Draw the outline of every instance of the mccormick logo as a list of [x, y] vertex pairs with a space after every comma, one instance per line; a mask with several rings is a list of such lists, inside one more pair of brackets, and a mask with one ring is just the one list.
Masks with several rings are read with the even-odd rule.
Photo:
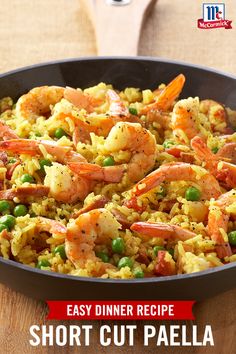
[[231, 25], [232, 21], [225, 19], [225, 4], [223, 3], [203, 3], [203, 17], [202, 19], [198, 19], [198, 28], [203, 29], [210, 29], [219, 28], [232, 29]]

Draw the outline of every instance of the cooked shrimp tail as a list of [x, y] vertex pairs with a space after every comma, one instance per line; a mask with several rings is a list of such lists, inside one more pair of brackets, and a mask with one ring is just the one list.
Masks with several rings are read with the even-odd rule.
[[196, 236], [196, 234], [186, 229], [184, 229], [177, 225], [168, 224], [160, 222], [155, 223], [147, 222], [137, 222], [133, 224], [132, 223], [131, 229], [132, 231], [136, 231], [140, 234], [145, 235], [152, 237], [157, 237], [165, 239], [174, 239], [184, 241], [192, 238]]
[[110, 200], [106, 197], [102, 195], [101, 196], [97, 196], [87, 205], [82, 208], [78, 211], [74, 212], [70, 217], [76, 219], [77, 218], [81, 215], [95, 209], [104, 208], [104, 207], [109, 201]]
[[211, 150], [208, 148], [206, 144], [201, 137], [197, 136], [195, 136], [191, 141], [191, 146], [196, 153], [198, 158], [203, 161], [207, 161], [207, 162], [216, 160], [216, 161], [218, 160], [215, 154], [213, 154]]
[[177, 99], [181, 92], [183, 88], [185, 81], [185, 76], [182, 74], [180, 74], [165, 87], [158, 97], [157, 102], [159, 108], [164, 111], [168, 110], [172, 105], [175, 100]]
[[109, 115], [114, 118], [116, 117], [120, 118], [128, 116], [129, 112], [125, 105], [124, 104], [121, 100], [120, 96], [113, 90], [109, 89], [107, 92], [107, 97], [109, 104]]
[[76, 173], [81, 176], [83, 176], [89, 179], [108, 182], [116, 183], [120, 182], [124, 173], [124, 168], [122, 165], [114, 166], [102, 167], [98, 165], [86, 163], [68, 163], [68, 165], [72, 171]]
[[156, 102], [153, 103], [145, 107], [142, 112], [144, 114], [148, 112], [149, 111], [157, 109], [157, 110], [166, 111], [173, 105], [175, 100], [177, 99], [181, 92], [183, 88], [185, 81], [185, 76], [182, 74], [180, 74], [165, 87], [157, 98]]
[[41, 140], [14, 139], [0, 142], [0, 151], [10, 151], [17, 154], [28, 154], [33, 156], [38, 155], [42, 155], [41, 144], [45, 148], [47, 152], [55, 158], [58, 162], [65, 163], [72, 161], [86, 162], [86, 159], [80, 154], [74, 151], [73, 151], [71, 147], [57, 145], [57, 143], [53, 141]]
[[91, 96], [81, 91], [67, 86], [64, 92], [64, 98], [80, 109], [84, 109], [89, 113], [93, 112], [94, 108], [99, 102], [95, 102], [97, 101]]

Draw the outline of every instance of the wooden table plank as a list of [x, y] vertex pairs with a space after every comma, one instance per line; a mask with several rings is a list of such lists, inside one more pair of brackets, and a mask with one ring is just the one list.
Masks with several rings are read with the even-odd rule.
[[[180, 354], [184, 353], [191, 354], [233, 354], [236, 346], [236, 338], [235, 334], [236, 322], [236, 289], [206, 300], [195, 305], [194, 310], [196, 321], [190, 321], [186, 322], [180, 321], [166, 322], [154, 321], [121, 321], [108, 322], [102, 321], [46, 321], [47, 306], [42, 302], [31, 299], [21, 294], [11, 290], [7, 286], [0, 285], [0, 352], [5, 354], [12, 353], [16, 354], [27, 353], [78, 353], [78, 352], [91, 354], [104, 353], [109, 353], [116, 354], [124, 352], [128, 353], [152, 353], [157, 349], [159, 353], [168, 354]], [[193, 324], [198, 324], [199, 337], [202, 338], [204, 328], [206, 324], [211, 325], [215, 342], [215, 347], [196, 347], [192, 348], [186, 347], [157, 347], [154, 339], [150, 341], [149, 347], [143, 347], [143, 326], [146, 324], [157, 326], [161, 324], [166, 324], [167, 328], [170, 324], [187, 324], [188, 328]], [[72, 325], [93, 324], [93, 329], [89, 347], [60, 347], [56, 346], [52, 347], [32, 347], [29, 343], [30, 336], [29, 329], [32, 324], [40, 325], [45, 324], [47, 325], [51, 324], [55, 325], [63, 324], [67, 326]], [[137, 324], [137, 330], [135, 336], [135, 346], [131, 347], [127, 346], [117, 347], [113, 345], [105, 348], [99, 344], [99, 329], [102, 324], [109, 324], [112, 326], [115, 324]]]

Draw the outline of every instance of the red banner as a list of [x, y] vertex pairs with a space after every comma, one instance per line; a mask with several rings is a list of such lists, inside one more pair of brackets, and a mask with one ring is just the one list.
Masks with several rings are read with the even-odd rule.
[[212, 29], [219, 28], [232, 29], [231, 23], [233, 22], [229, 20], [207, 21], [202, 20], [204, 19], [198, 19], [198, 28], [203, 29]]
[[49, 311], [47, 319], [68, 320], [165, 320], [193, 320], [195, 318], [192, 312], [192, 307], [195, 301], [46, 301], [49, 307]]

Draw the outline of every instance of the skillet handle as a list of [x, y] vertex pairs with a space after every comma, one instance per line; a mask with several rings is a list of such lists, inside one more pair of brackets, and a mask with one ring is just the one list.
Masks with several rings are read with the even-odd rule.
[[[119, 55], [134, 56], [138, 55], [138, 47], [140, 34], [143, 23], [148, 14], [154, 7], [157, 0], [83, 0], [83, 3], [86, 7], [88, 11], [94, 27], [96, 36], [98, 56], [115, 56]], [[117, 6], [111, 5], [117, 2]]]

